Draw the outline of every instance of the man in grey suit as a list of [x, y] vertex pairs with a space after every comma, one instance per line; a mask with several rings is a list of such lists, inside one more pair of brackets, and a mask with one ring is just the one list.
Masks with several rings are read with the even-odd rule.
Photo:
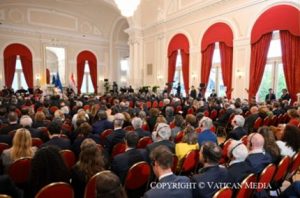
[[152, 182], [150, 185], [151, 190], [147, 191], [144, 196], [146, 198], [167, 198], [165, 197], [180, 198], [184, 197], [187, 198], [192, 198], [192, 189], [196, 187], [191, 183], [189, 178], [184, 176], [177, 176], [172, 172], [171, 168], [173, 164], [173, 153], [169, 149], [169, 148], [163, 145], [157, 146], [159, 147], [154, 148], [150, 155], [152, 162], [153, 171], [157, 178], [158, 178], [158, 182]]

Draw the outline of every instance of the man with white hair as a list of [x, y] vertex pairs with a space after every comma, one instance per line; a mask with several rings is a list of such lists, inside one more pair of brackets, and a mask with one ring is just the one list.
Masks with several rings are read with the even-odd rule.
[[245, 129], [243, 127], [245, 122], [245, 118], [243, 116], [239, 115], [235, 115], [231, 122], [232, 127], [233, 125], [233, 130], [228, 134], [227, 139], [230, 139], [239, 140], [245, 135], [247, 135], [247, 133]]
[[116, 145], [118, 143], [123, 142], [126, 132], [126, 131], [122, 129], [122, 127], [124, 123], [125, 118], [123, 114], [121, 113], [116, 113], [114, 117], [114, 123], [113, 121], [114, 126], [114, 130], [113, 133], [108, 136], [107, 139], [105, 146], [105, 148], [110, 154], [112, 150], [115, 144]]
[[169, 139], [171, 135], [171, 129], [169, 125], [164, 123], [159, 123], [156, 129], [156, 131], [153, 131], [152, 136], [152, 138], [154, 142], [151, 144], [147, 145], [146, 150], [147, 148], [148, 153], [149, 153], [155, 148], [158, 146], [163, 145], [167, 146], [174, 154], [175, 152], [175, 145], [173, 142], [169, 141]]
[[138, 117], [134, 117], [131, 122], [132, 125], [136, 133], [138, 134], [139, 138], [139, 139], [146, 136], [150, 136], [151, 135], [150, 132], [143, 129], [142, 130], [143, 121], [142, 119]]
[[33, 122], [31, 117], [27, 115], [23, 115], [20, 119], [20, 125], [25, 128], [29, 130], [30, 132], [32, 137], [34, 138], [38, 138], [45, 139], [43, 138], [42, 138], [42, 134], [38, 129], [32, 128], [32, 124]]
[[228, 148], [228, 152], [227, 155], [230, 160], [230, 162], [228, 168], [227, 168], [230, 175], [234, 182], [238, 183], [240, 182], [247, 176], [251, 173], [252, 173], [251, 168], [245, 161], [248, 155], [248, 150], [246, 146], [241, 141], [231, 140]]
[[201, 133], [198, 135], [198, 139], [199, 149], [203, 143], [209, 141], [213, 142], [217, 144], [217, 137], [215, 133], [211, 131], [213, 124], [212, 120], [208, 117], [206, 117], [204, 116], [199, 122], [199, 128], [201, 129]]

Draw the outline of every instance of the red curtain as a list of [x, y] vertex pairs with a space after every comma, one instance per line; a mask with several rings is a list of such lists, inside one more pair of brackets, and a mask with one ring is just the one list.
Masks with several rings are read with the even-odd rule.
[[182, 68], [183, 76], [184, 86], [186, 94], [187, 96], [189, 93], [189, 54], [185, 52], [182, 50], [181, 49], [182, 64]]
[[293, 102], [297, 100], [296, 94], [300, 92], [300, 78], [299, 80], [300, 72], [300, 36], [296, 36], [292, 35], [289, 31], [283, 30], [280, 33], [281, 44], [282, 52], [282, 56], [283, 66], [286, 82], [292, 101]]
[[33, 72], [32, 62], [31, 58], [30, 60], [23, 56], [20, 56], [23, 71], [26, 82], [29, 88], [33, 88]]
[[[172, 85], [175, 73], [176, 64], [176, 60], [178, 52], [176, 49], [175, 51], [174, 51], [169, 55], [168, 60], [169, 58], [168, 64], [169, 62], [168, 67], [168, 83], [171, 83]], [[168, 92], [170, 92], [172, 88], [173, 87], [168, 87]]]
[[212, 60], [215, 47], [215, 43], [211, 43], [213, 44], [208, 45], [206, 49], [202, 51], [201, 69], [201, 83], [204, 83], [206, 85], [208, 84], [210, 72], [212, 64]]
[[226, 93], [227, 98], [230, 99], [231, 99], [232, 83], [232, 66], [233, 52], [233, 48], [228, 46], [223, 42], [219, 42], [221, 61], [222, 75], [224, 84], [227, 88]]
[[267, 55], [270, 43], [272, 36], [272, 32], [271, 32], [262, 36], [257, 42], [252, 44], [251, 47], [251, 53], [250, 68], [250, 72], [249, 93], [249, 100], [254, 97], [255, 97], [260, 85], [263, 75], [266, 62], [267, 58]]
[[96, 94], [97, 92], [97, 66], [95, 62], [91, 61], [89, 61], [89, 65], [91, 78], [94, 88]]
[[14, 55], [10, 57], [4, 57], [4, 69], [5, 81], [5, 85], [9, 88], [11, 88], [15, 72], [16, 60], [16, 55]]
[[46, 68], [46, 83], [49, 84], [50, 84], [50, 72], [48, 68]]
[[80, 62], [77, 62], [77, 86], [78, 92], [76, 93], [80, 94], [81, 92], [81, 88], [83, 79], [84, 71], [85, 62], [84, 60]]

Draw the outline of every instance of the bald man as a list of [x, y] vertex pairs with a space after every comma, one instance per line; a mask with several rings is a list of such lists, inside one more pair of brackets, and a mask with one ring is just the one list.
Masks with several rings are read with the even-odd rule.
[[253, 133], [248, 136], [248, 147], [249, 153], [247, 159], [246, 157], [246, 162], [248, 163], [251, 168], [252, 172], [259, 174], [265, 167], [271, 163], [272, 163], [272, 158], [269, 154], [265, 153], [264, 148], [264, 140], [263, 136], [258, 133]]

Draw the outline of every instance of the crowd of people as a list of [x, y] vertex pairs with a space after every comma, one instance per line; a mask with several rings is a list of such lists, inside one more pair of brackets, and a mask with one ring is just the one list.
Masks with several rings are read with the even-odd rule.
[[[35, 91], [31, 93], [6, 93], [1, 95], [0, 116], [0, 143], [7, 143], [10, 147], [2, 152], [1, 157], [0, 193], [8, 194], [14, 197], [33, 197], [44, 186], [51, 183], [60, 181], [70, 183], [75, 193], [75, 197], [83, 197], [86, 184], [92, 176], [99, 172], [104, 172], [97, 177], [96, 187], [97, 197], [212, 197], [220, 188], [207, 185], [211, 183], [241, 183], [243, 179], [252, 173], [259, 175], [266, 166], [272, 163], [277, 165], [284, 155], [292, 157], [300, 151], [300, 106], [297, 102], [290, 104], [288, 100], [268, 100], [262, 103], [239, 99], [229, 100], [213, 96], [204, 101], [191, 97], [183, 98], [166, 94], [160, 95], [148, 93], [127, 93], [98, 96], [79, 96], [71, 92], [62, 96], [56, 95], [44, 95], [40, 92]], [[136, 163], [144, 161], [152, 166], [153, 172], [151, 180], [160, 183], [181, 183], [189, 186], [185, 188], [156, 188], [152, 185], [148, 191], [126, 192], [123, 187], [129, 168]], [[20, 190], [7, 176], [10, 165], [15, 161], [24, 157], [32, 158], [32, 165], [28, 184]], [[197, 171], [185, 176], [178, 176], [186, 154], [194, 150], [199, 150], [199, 163]], [[69, 172], [60, 154], [60, 150], [70, 149], [78, 159], [76, 163]], [[288, 116], [282, 124], [274, 123], [258, 128], [254, 126], [257, 118], [265, 119], [286, 115]], [[223, 150], [224, 143], [217, 136], [220, 129], [225, 129], [225, 141], [231, 140], [226, 155], [227, 163], [220, 163], [224, 157]], [[154, 141], [141, 150], [137, 148], [138, 141], [144, 137], [149, 137]], [[125, 143], [125, 152], [112, 156], [114, 146], [121, 142]], [[299, 193], [296, 183], [280, 196]], [[43, 143], [38, 147], [32, 147], [32, 138], [39, 138]], [[113, 129], [112, 133], [105, 138], [101, 138], [101, 134], [108, 129]], [[173, 168], [174, 155], [178, 160], [177, 167]], [[217, 116], [209, 117], [213, 111], [217, 112]], [[246, 145], [241, 139], [247, 135]], [[129, 131], [124, 130], [129, 126], [133, 128]], [[256, 196], [269, 196], [261, 193]]]

